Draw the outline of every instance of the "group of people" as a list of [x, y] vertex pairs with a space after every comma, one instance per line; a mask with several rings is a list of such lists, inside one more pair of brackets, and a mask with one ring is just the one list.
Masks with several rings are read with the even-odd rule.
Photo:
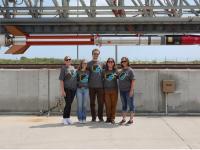
[[[77, 100], [77, 116], [80, 123], [86, 123], [87, 109], [87, 104], [90, 99], [90, 107], [92, 119], [91, 122], [96, 122], [97, 115], [100, 122], [104, 122], [103, 116], [104, 104], [106, 109], [106, 123], [110, 123], [115, 124], [115, 118], [118, 96], [118, 92], [120, 95], [122, 106], [122, 119], [119, 123], [120, 125], [127, 124], [132, 124], [135, 110], [134, 103], [134, 89], [135, 77], [133, 69], [129, 65], [129, 60], [126, 56], [121, 58], [121, 69], [117, 69], [117, 67], [113, 58], [108, 58], [106, 63], [100, 62], [98, 59], [100, 52], [97, 48], [92, 51], [92, 60], [88, 62], [85, 59], [81, 61], [78, 68], [76, 69], [72, 66], [71, 62], [71, 58], [67, 55], [64, 59], [65, 65], [61, 69], [59, 78], [60, 82], [60, 86], [61, 94], [65, 99], [65, 105], [63, 113], [63, 122], [66, 126], [72, 124], [72, 121], [70, 119], [71, 106], [75, 96], [76, 96]], [[126, 116], [128, 112], [128, 108], [129, 106], [130, 118], [127, 122], [126, 120]], [[96, 98], [98, 105], [98, 110], [96, 114]]]

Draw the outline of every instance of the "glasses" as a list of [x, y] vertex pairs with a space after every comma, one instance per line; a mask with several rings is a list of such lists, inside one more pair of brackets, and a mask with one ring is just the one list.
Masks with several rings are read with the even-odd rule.
[[107, 61], [107, 63], [115, 63], [112, 61]]
[[67, 59], [64, 61], [71, 61], [71, 59]]
[[93, 55], [99, 55], [99, 53], [93, 53]]
[[126, 61], [121, 61], [121, 63], [128, 62]]

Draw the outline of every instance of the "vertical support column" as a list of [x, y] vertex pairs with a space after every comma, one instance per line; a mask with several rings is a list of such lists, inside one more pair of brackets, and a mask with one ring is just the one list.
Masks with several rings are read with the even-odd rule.
[[[13, 12], [12, 18], [15, 18], [15, 16], [17, 12], [18, 11], [14, 9]], [[16, 1], [13, 2], [13, 7], [16, 7]]]
[[69, 14], [68, 9], [70, 0], [62, 0], [62, 7], [64, 8], [63, 11], [63, 16], [65, 17], [69, 17]]
[[[9, 10], [6, 10], [6, 16], [5, 14], [6, 18], [10, 18]], [[5, 0], [5, 7], [9, 7], [9, 3], [8, 0]]]
[[50, 70], [48, 68], [48, 109], [49, 113], [48, 111], [48, 117], [50, 114], [50, 110], [49, 112], [50, 108]]
[[77, 60], [79, 60], [79, 45], [77, 45]]
[[167, 117], [168, 113], [168, 93], [165, 93], [165, 114]]
[[[154, 0], [150, 0], [149, 5], [153, 7], [155, 2]], [[152, 18], [154, 14], [153, 9], [150, 9], [150, 10], [149, 14]]]
[[118, 62], [118, 47], [119, 46], [115, 45], [115, 59], [116, 65]]
[[[179, 6], [182, 7], [183, 5], [183, 0], [180, 0], [179, 2]], [[182, 15], [182, 9], [179, 9], [179, 17], [183, 16]]]
[[[34, 13], [36, 18], [38, 18], [38, 14], [39, 16], [38, 11], [39, 10], [34, 9]], [[35, 0], [34, 3], [33, 7], [36, 8], [34, 7], [38, 7], [38, 4], [39, 0]]]
[[150, 5], [149, 0], [145, 0], [145, 6], [149, 6]]
[[[40, 13], [44, 12], [43, 11], [43, 0], [40, 0]], [[41, 15], [40, 14], [40, 16], [41, 16]]]
[[95, 9], [96, 5], [96, 0], [90, 0], [90, 8], [91, 6], [90, 12], [92, 17], [96, 17], [96, 7]]

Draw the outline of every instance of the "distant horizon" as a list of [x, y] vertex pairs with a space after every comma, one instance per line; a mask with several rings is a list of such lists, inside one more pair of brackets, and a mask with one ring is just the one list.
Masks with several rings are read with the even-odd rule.
[[[200, 47], [197, 45], [188, 46], [184, 46], [180, 45], [182, 46], [118, 46], [118, 63], [120, 59], [120, 58], [124, 56], [126, 56], [132, 61], [163, 61], [167, 60], [172, 61], [185, 61], [200, 60]], [[32, 46], [23, 54], [18, 55], [4, 54], [4, 52], [9, 48], [1, 47], [0, 50], [0, 58], [11, 59], [19, 59], [22, 57], [33, 58], [37, 57], [38, 58], [50, 58], [61, 59], [68, 55], [73, 59], [77, 59], [77, 46]], [[108, 57], [112, 57], [115, 58], [115, 46], [100, 46], [102, 47], [94, 46], [79, 46], [79, 59], [85, 59], [89, 60], [93, 58], [92, 57], [91, 53], [92, 49], [96, 48], [100, 49], [101, 53], [100, 56], [100, 60], [105, 61]]]

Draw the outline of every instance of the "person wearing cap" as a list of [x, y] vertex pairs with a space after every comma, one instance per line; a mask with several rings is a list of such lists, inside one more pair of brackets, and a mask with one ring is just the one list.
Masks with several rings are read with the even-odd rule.
[[[128, 125], [133, 123], [133, 119], [135, 110], [134, 103], [134, 91], [135, 77], [133, 69], [129, 66], [129, 59], [126, 57], [122, 57], [121, 60], [121, 65], [122, 69], [119, 72], [118, 79], [119, 77], [119, 86], [120, 94], [122, 105], [122, 119], [120, 123], [118, 124], [122, 125], [126, 123]], [[129, 105], [130, 117], [130, 118], [128, 122], [126, 122], [127, 109]]]
[[72, 121], [70, 120], [71, 106], [75, 96], [77, 87], [77, 82], [76, 71], [74, 67], [74, 66], [71, 65], [71, 58], [68, 56], [67, 55], [64, 59], [64, 64], [65, 64], [61, 69], [59, 78], [60, 82], [60, 88], [61, 96], [63, 96], [65, 100], [65, 105], [63, 113], [63, 121], [64, 125], [68, 125], [72, 124]]
[[117, 70], [114, 59], [112, 58], [108, 58], [106, 64], [105, 69], [103, 71], [103, 81], [105, 96], [105, 98], [106, 114], [107, 118], [106, 123], [110, 123], [115, 124], [115, 119], [116, 109], [118, 97], [118, 91], [117, 74]]
[[92, 122], [94, 122], [96, 121], [96, 117], [95, 102], [97, 96], [98, 106], [98, 118], [100, 122], [103, 122], [103, 115], [104, 97], [103, 82], [102, 75], [102, 71], [104, 64], [98, 60], [98, 59], [100, 52], [98, 49], [94, 49], [92, 52], [92, 57], [93, 59], [89, 62], [88, 63], [88, 68], [90, 73], [89, 80], [89, 87], [90, 105], [92, 120]]
[[81, 61], [77, 71], [77, 94], [76, 92], [77, 98], [77, 114], [79, 122], [80, 123], [86, 123], [87, 104], [89, 99], [89, 92], [88, 85], [89, 75], [89, 71], [87, 69], [87, 61], [85, 59], [81, 60]]

